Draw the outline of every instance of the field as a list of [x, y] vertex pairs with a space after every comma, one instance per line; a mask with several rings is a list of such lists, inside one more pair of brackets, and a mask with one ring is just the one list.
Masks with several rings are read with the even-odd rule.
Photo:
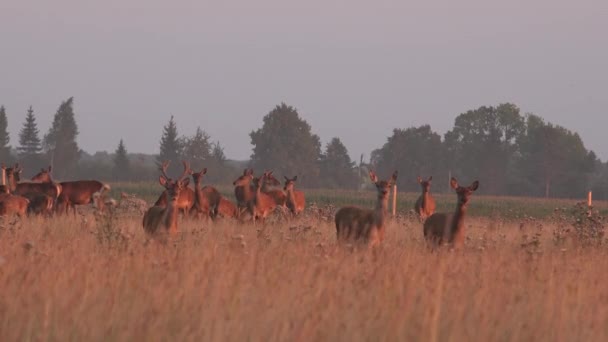
[[[90, 215], [47, 220], [35, 218], [1, 224], [0, 236], [0, 341], [39, 341], [226, 340], [245, 341], [291, 340], [306, 341], [325, 340], [538, 341], [608, 341], [608, 275], [608, 251], [604, 237], [576, 235], [591, 225], [573, 205], [575, 200], [546, 200], [473, 196], [468, 223], [466, 247], [459, 251], [429, 251], [423, 241], [421, 224], [407, 212], [416, 194], [400, 194], [400, 215], [388, 225], [386, 240], [379, 249], [369, 250], [335, 246], [335, 229], [324, 203], [373, 205], [373, 193], [309, 191], [319, 209], [310, 211], [299, 221], [278, 220], [263, 227], [221, 222], [213, 225], [189, 221], [180, 222], [181, 235], [166, 246], [146, 239], [139, 217], [102, 217]], [[150, 185], [120, 184], [114, 186], [114, 196], [121, 191], [135, 192], [149, 200], [159, 191]], [[454, 207], [455, 195], [439, 195], [440, 210]], [[604, 213], [608, 205], [600, 201], [595, 207]]]

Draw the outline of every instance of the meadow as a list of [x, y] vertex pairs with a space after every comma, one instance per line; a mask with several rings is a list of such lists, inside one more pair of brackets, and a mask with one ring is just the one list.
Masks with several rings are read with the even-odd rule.
[[[316, 204], [298, 220], [274, 220], [263, 226], [240, 225], [230, 221], [211, 223], [180, 220], [181, 234], [165, 246], [147, 239], [141, 226], [141, 217], [87, 214], [50, 219], [3, 220], [0, 230], [0, 340], [5, 341], [163, 341], [167, 340], [244, 341], [309, 341], [313, 340], [382, 341], [404, 340], [441, 341], [477, 340], [482, 341], [608, 341], [608, 277], [603, 273], [608, 267], [608, 249], [603, 235], [582, 236], [581, 232], [599, 221], [586, 221], [582, 208], [573, 207], [575, 200], [552, 200], [474, 196], [471, 201], [465, 249], [453, 251], [446, 248], [431, 252], [423, 242], [422, 225], [408, 212], [417, 194], [399, 194], [399, 215], [389, 223], [384, 243], [374, 251], [350, 246], [336, 246], [330, 203], [336, 207], [348, 203], [373, 206], [374, 193], [361, 192], [310, 190], [307, 198]], [[150, 202], [160, 190], [149, 184], [113, 184], [113, 197], [123, 191], [138, 194]], [[438, 195], [439, 210], [453, 210], [455, 194]], [[608, 204], [598, 201], [595, 209], [605, 213]]]

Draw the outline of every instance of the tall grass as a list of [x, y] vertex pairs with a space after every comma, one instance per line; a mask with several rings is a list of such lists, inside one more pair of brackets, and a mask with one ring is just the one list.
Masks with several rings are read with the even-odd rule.
[[[33, 219], [12, 225], [4, 222], [0, 233], [0, 341], [50, 341], [217, 340], [259, 341], [324, 340], [334, 341], [429, 340], [530, 341], [535, 340], [608, 341], [608, 296], [606, 290], [608, 262], [608, 251], [603, 245], [584, 248], [575, 243], [554, 243], [552, 231], [557, 228], [548, 221], [507, 221], [481, 217], [468, 220], [466, 249], [460, 251], [428, 251], [423, 243], [421, 224], [407, 220], [392, 222], [388, 227], [385, 243], [375, 251], [335, 247], [335, 229], [330, 222], [311, 220], [258, 227], [240, 226], [227, 222], [211, 225], [195, 222], [181, 222], [182, 236], [165, 246], [147, 241], [138, 219], [119, 219], [111, 223], [115, 233], [123, 237], [116, 243], [98, 240], [99, 223], [92, 217], [46, 221]], [[531, 235], [536, 243], [528, 243]]]

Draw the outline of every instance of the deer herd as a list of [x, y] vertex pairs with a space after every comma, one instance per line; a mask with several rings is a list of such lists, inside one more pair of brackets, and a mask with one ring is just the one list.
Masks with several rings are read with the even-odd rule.
[[[249, 221], [254, 224], [263, 223], [276, 210], [287, 212], [289, 217], [296, 218], [304, 211], [306, 203], [304, 192], [295, 189], [297, 176], [292, 178], [284, 177], [284, 184], [275, 178], [272, 171], [266, 171], [259, 177], [254, 177], [254, 169], [245, 169], [242, 175], [233, 182], [236, 203], [231, 202], [212, 186], [202, 186], [203, 179], [207, 172], [207, 168], [194, 172], [187, 161], [183, 161], [183, 171], [175, 181], [167, 175], [168, 162], [161, 163], [159, 182], [165, 189], [154, 204], [143, 215], [143, 229], [152, 237], [178, 234], [178, 217], [180, 213], [186, 217], [203, 220], [234, 219], [242, 223]], [[107, 184], [93, 180], [54, 182], [51, 176], [51, 167], [43, 169], [28, 182], [21, 182], [22, 168], [17, 164], [12, 167], [1, 166], [5, 176], [5, 185], [0, 185], [0, 216], [11, 216], [67, 214], [71, 207], [75, 215], [77, 205], [93, 204], [103, 210], [103, 196], [111, 187]], [[457, 203], [454, 213], [435, 213], [435, 201], [430, 192], [432, 176], [425, 180], [418, 177], [422, 192], [415, 204], [414, 210], [422, 222], [424, 238], [433, 246], [445, 244], [460, 248], [464, 243], [464, 222], [470, 197], [480, 184], [477, 180], [467, 187], [460, 186], [456, 178], [451, 178], [450, 185], [457, 195]], [[376, 189], [377, 195], [375, 209], [370, 209], [348, 206], [340, 208], [335, 215], [336, 234], [338, 242], [358, 243], [372, 247], [382, 243], [388, 219], [388, 203], [391, 190], [397, 181], [398, 171], [394, 172], [389, 180], [379, 180], [375, 172], [370, 171], [369, 176]], [[191, 176], [193, 181], [193, 187], [189, 186]]]

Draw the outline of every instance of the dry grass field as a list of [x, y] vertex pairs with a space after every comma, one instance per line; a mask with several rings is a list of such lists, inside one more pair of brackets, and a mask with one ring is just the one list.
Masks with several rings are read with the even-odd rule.
[[165, 245], [147, 241], [139, 218], [97, 219], [93, 216], [79, 216], [46, 221], [34, 218], [15, 223], [3, 222], [0, 233], [0, 340], [5, 341], [152, 341], [185, 340], [208, 341], [396, 341], [608, 341], [608, 250], [601, 238], [588, 245], [568, 237], [566, 220], [503, 220], [495, 218], [473, 217], [468, 221], [466, 247], [459, 251], [442, 250], [430, 252], [423, 242], [421, 224], [412, 218], [400, 217], [388, 226], [385, 242], [379, 249], [369, 250], [335, 246], [335, 227], [330, 221], [310, 216], [299, 221], [270, 223], [264, 227], [240, 226], [230, 222], [209, 225], [198, 222], [181, 221], [182, 236]]

